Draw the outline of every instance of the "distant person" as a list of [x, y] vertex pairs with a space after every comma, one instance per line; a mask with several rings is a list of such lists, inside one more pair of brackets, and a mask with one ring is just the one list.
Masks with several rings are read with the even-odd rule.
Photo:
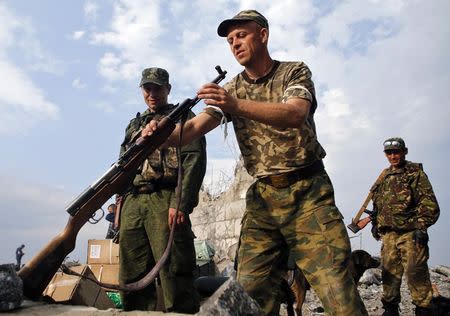
[[21, 260], [25, 253], [23, 252], [23, 248], [26, 246], [23, 244], [17, 248], [16, 251], [16, 268], [18, 271], [21, 267]]
[[117, 207], [116, 204], [113, 203], [109, 205], [107, 209], [108, 210], [108, 214], [106, 215], [105, 219], [110, 222], [108, 228], [107, 233], [105, 238], [108, 239], [113, 239], [117, 232], [117, 231], [114, 226], [115, 219], [115, 215]]
[[375, 239], [382, 241], [381, 251], [383, 292], [382, 300], [384, 311], [383, 316], [399, 315], [399, 304], [401, 300], [400, 289], [403, 274], [405, 273], [413, 303], [416, 307], [414, 315], [432, 315], [431, 301], [432, 297], [432, 289], [427, 261], [429, 254], [427, 229], [437, 221], [440, 213], [440, 209], [431, 185], [420, 163], [407, 162], [405, 158], [408, 151], [403, 138], [388, 138], [383, 144], [385, 154], [390, 165], [382, 182], [376, 183], [372, 189], [374, 193], [373, 202], [375, 213], [372, 217], [372, 233]]

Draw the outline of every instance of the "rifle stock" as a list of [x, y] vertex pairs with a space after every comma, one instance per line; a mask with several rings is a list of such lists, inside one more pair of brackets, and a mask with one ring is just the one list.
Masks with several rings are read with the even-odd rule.
[[[196, 97], [192, 99], [186, 99], [158, 123], [158, 129], [150, 136], [140, 137], [104, 174], [77, 197], [66, 209], [70, 216], [65, 228], [54, 238], [18, 272], [23, 282], [24, 295], [33, 300], [39, 298], [53, 276], [57, 271], [66, 257], [75, 247], [77, 234], [83, 226], [102, 205], [112, 196], [123, 191], [129, 184], [139, 167], [150, 154], [163, 144], [173, 131], [178, 120], [194, 106], [200, 100]], [[226, 72], [221, 70], [219, 66], [215, 66], [219, 74], [212, 82], [218, 83], [225, 78]]]

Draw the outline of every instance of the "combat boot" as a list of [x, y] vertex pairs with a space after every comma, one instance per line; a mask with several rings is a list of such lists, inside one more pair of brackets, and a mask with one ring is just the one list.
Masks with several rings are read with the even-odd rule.
[[418, 316], [431, 316], [433, 315], [432, 310], [431, 308], [427, 308], [418, 306], [416, 306], [415, 311], [415, 315]]
[[399, 308], [398, 304], [389, 303], [383, 302], [383, 307], [384, 311], [382, 315], [383, 316], [399, 316]]

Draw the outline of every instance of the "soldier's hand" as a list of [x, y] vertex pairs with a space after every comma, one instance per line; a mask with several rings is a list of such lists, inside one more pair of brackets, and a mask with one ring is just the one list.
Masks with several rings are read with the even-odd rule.
[[381, 237], [377, 228], [376, 225], [372, 225], [371, 232], [373, 237], [378, 241], [379, 241]]
[[426, 246], [429, 240], [429, 237], [426, 230], [418, 229], [413, 232], [413, 237], [412, 235], [413, 240], [416, 245]]
[[225, 89], [218, 85], [213, 83], [208, 83], [201, 87], [201, 88], [197, 93], [198, 98], [204, 100], [205, 104], [219, 107], [225, 112], [232, 114], [236, 112], [238, 104], [238, 100], [230, 95]]
[[[176, 212], [178, 211], [174, 208], [169, 208], [168, 220], [169, 228], [171, 229], [173, 224], [175, 220], [177, 225], [181, 225], [185, 223], [185, 216], [184, 212], [180, 211]], [[176, 219], [175, 218], [176, 215]]]
[[153, 132], [157, 130], [158, 125], [158, 121], [154, 120], [151, 120], [144, 128], [141, 132], [141, 137], [150, 136], [154, 133]]

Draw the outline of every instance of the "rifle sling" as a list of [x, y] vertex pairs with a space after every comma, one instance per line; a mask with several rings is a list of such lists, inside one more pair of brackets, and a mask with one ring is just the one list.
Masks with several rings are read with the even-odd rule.
[[369, 203], [373, 196], [374, 189], [383, 181], [386, 175], [388, 169], [383, 169], [383, 170], [379, 176], [370, 190], [367, 197], [366, 198], [361, 207], [354, 218], [352, 219], [352, 223], [356, 225], [358, 222], [361, 216], [366, 209]]
[[[80, 277], [91, 281], [104, 288], [126, 292], [132, 292], [141, 290], [147, 287], [151, 283], [152, 283], [167, 260], [169, 256], [174, 238], [174, 234], [177, 224], [177, 218], [179, 210], [181, 204], [182, 192], [183, 168], [182, 166], [180, 150], [177, 150], [178, 158], [178, 170], [177, 185], [175, 193], [176, 193], [176, 199], [177, 211], [175, 215], [175, 219], [170, 230], [169, 238], [164, 253], [152, 269], [141, 279], [135, 282], [123, 285], [119, 285], [101, 282], [94, 278], [84, 275], [82, 275], [72, 270], [64, 265], [60, 265], [63, 273]], [[182, 116], [180, 123], [180, 127], [179, 148], [181, 148], [182, 133], [185, 121], [186, 121], [186, 116]]]

